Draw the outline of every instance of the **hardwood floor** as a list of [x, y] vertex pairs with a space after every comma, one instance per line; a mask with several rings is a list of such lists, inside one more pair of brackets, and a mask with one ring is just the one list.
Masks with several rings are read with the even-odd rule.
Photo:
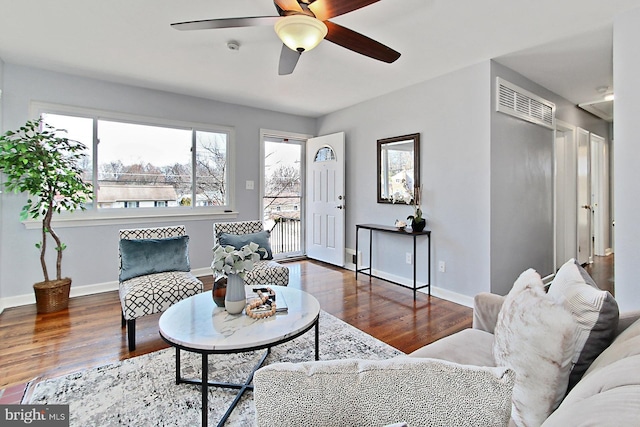
[[[138, 318], [136, 333], [137, 349], [128, 353], [125, 329], [121, 328], [119, 299], [117, 291], [88, 296], [72, 298], [68, 309], [57, 313], [37, 314], [34, 305], [6, 309], [0, 316], [0, 389], [22, 384], [35, 378], [50, 378], [80, 370], [95, 367], [166, 348], [166, 343], [159, 337], [157, 324], [160, 314]], [[374, 279], [370, 283], [367, 276], [359, 275], [357, 283], [353, 272], [314, 261], [298, 261], [286, 264], [291, 270], [289, 285], [313, 294], [319, 301], [322, 309], [373, 336], [407, 353], [447, 335], [471, 326], [472, 309], [420, 293], [414, 303], [411, 290]], [[211, 277], [202, 277], [206, 289], [211, 289]]]

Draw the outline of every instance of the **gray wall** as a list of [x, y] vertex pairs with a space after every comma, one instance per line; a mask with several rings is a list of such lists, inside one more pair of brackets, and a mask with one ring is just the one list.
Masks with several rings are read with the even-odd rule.
[[622, 311], [640, 309], [640, 289], [637, 265], [640, 255], [640, 224], [638, 220], [640, 209], [640, 200], [638, 186], [640, 182], [640, 156], [638, 126], [638, 119], [640, 115], [640, 51], [638, 43], [640, 39], [640, 8], [616, 17], [614, 21], [614, 77], [616, 98], [614, 115], [615, 139], [615, 179], [614, 196], [616, 226], [615, 284], [616, 298]]
[[[505, 295], [518, 275], [528, 268], [535, 268], [543, 277], [553, 272], [553, 231], [553, 130], [495, 111], [495, 94], [491, 106], [491, 292]], [[503, 66], [492, 61], [491, 84], [494, 95], [497, 75], [544, 98], [542, 93], [523, 77]]]
[[[419, 132], [421, 136], [421, 180], [423, 188], [423, 209], [427, 217], [427, 227], [432, 230], [432, 246], [433, 284], [443, 290], [469, 296], [489, 290], [490, 172], [489, 140], [490, 63], [487, 61], [328, 115], [319, 119], [317, 133], [321, 135], [339, 131], [346, 131], [347, 166], [346, 187], [346, 243], [348, 248], [355, 249], [355, 225], [359, 223], [372, 223], [392, 225], [396, 219], [405, 219], [412, 211], [408, 205], [376, 204], [376, 140], [383, 138]], [[405, 252], [411, 252], [411, 239], [375, 234], [374, 267], [391, 276], [404, 278], [405, 283], [411, 276], [411, 267], [405, 263]], [[426, 282], [426, 243], [419, 244], [418, 269], [418, 281]], [[446, 262], [446, 273], [437, 272], [437, 263], [441, 260]], [[360, 244], [368, 248], [368, 239], [362, 231]]]
[[[261, 128], [315, 135], [315, 119], [246, 107], [62, 74], [6, 63], [4, 67], [4, 84], [2, 118], [5, 130], [17, 128], [28, 119], [30, 101], [37, 101], [126, 113], [157, 118], [231, 126], [235, 128], [237, 164], [235, 169], [236, 189], [236, 209], [241, 220], [259, 218], [260, 146], [259, 133]], [[2, 193], [0, 203], [1, 209], [0, 242], [3, 249], [0, 258], [0, 295], [4, 298], [32, 294], [31, 285], [43, 279], [34, 242], [39, 241], [39, 230], [27, 230], [19, 221], [19, 212], [26, 196]], [[73, 287], [111, 282], [117, 280], [117, 231], [122, 228], [129, 228], [128, 224], [59, 228], [59, 233], [68, 246], [63, 261], [63, 274], [73, 278]], [[179, 222], [185, 224], [190, 235], [190, 253], [192, 268], [204, 268], [210, 265], [212, 244], [211, 227], [213, 220], [193, 221], [186, 219]], [[256, 184], [255, 190], [245, 190], [245, 180], [253, 180]], [[136, 227], [170, 224], [151, 220], [146, 224], [135, 224]]]
[[556, 104], [556, 118], [573, 125], [593, 132], [607, 139], [610, 133], [608, 123], [578, 108], [570, 102], [499, 63], [492, 61], [491, 72], [492, 98], [491, 107], [491, 291], [500, 294], [507, 294], [513, 282], [522, 271], [531, 267], [544, 276], [554, 273], [554, 225], [553, 220], [554, 168], [554, 134], [551, 130], [496, 111], [495, 104], [495, 91], [496, 77], [500, 77]]

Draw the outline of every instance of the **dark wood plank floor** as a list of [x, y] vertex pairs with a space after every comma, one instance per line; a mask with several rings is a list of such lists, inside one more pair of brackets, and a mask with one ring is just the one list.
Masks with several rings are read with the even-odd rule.
[[[127, 351], [126, 332], [121, 327], [118, 295], [115, 291], [70, 299], [69, 309], [57, 313], [37, 314], [34, 305], [6, 309], [0, 316], [0, 389], [37, 378], [49, 378], [80, 370], [103, 365], [168, 347], [158, 335], [158, 314], [137, 319], [137, 349], [131, 353]], [[420, 293], [414, 303], [411, 290], [374, 279], [370, 283], [367, 276], [360, 275], [356, 283], [353, 272], [313, 261], [298, 261], [287, 264], [291, 270], [290, 286], [309, 292], [319, 300], [322, 309], [379, 339], [407, 353], [436, 340], [470, 326], [472, 318], [472, 309]], [[203, 278], [205, 289], [211, 289], [211, 277]]]

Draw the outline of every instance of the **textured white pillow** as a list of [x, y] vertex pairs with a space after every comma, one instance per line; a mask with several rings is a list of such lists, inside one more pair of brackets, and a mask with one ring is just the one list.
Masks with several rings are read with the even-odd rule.
[[550, 286], [548, 293], [557, 300], [564, 298], [566, 306], [572, 314], [578, 326], [578, 333], [576, 339], [576, 346], [573, 361], [573, 366], [569, 380], [569, 391], [574, 387], [594, 360], [610, 345], [614, 338], [619, 319], [619, 311], [617, 303], [610, 293], [599, 289], [596, 284], [586, 271], [579, 265], [575, 259], [571, 259], [560, 268]]
[[435, 359], [399, 357], [381, 361], [358, 360], [354, 359], [297, 363], [279, 363], [262, 367], [254, 375], [254, 397], [257, 425], [261, 427], [310, 426], [336, 427], [361, 426], [381, 426], [402, 421], [412, 426], [507, 426], [510, 416], [512, 391], [515, 379], [514, 371], [506, 368], [484, 368], [457, 364]]
[[571, 315], [564, 306], [545, 293], [541, 278], [535, 270], [530, 269], [522, 273], [507, 296], [499, 314], [494, 334], [494, 345], [493, 349], [496, 366], [510, 366], [516, 373], [516, 381], [513, 393], [512, 419], [519, 426], [540, 426], [543, 422], [560, 403], [566, 391], [575, 345], [576, 325]]

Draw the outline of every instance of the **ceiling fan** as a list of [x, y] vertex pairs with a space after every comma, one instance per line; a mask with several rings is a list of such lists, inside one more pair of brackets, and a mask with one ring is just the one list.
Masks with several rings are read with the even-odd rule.
[[302, 53], [314, 48], [323, 39], [327, 40], [348, 49], [366, 56], [388, 63], [392, 63], [400, 57], [400, 53], [378, 42], [347, 28], [329, 21], [332, 18], [365, 7], [380, 0], [273, 0], [279, 16], [263, 16], [253, 17], [212, 19], [173, 23], [172, 27], [179, 30], [194, 30], [245, 27], [273, 25], [277, 34], [283, 42], [279, 64], [279, 75], [286, 75], [292, 73]]

